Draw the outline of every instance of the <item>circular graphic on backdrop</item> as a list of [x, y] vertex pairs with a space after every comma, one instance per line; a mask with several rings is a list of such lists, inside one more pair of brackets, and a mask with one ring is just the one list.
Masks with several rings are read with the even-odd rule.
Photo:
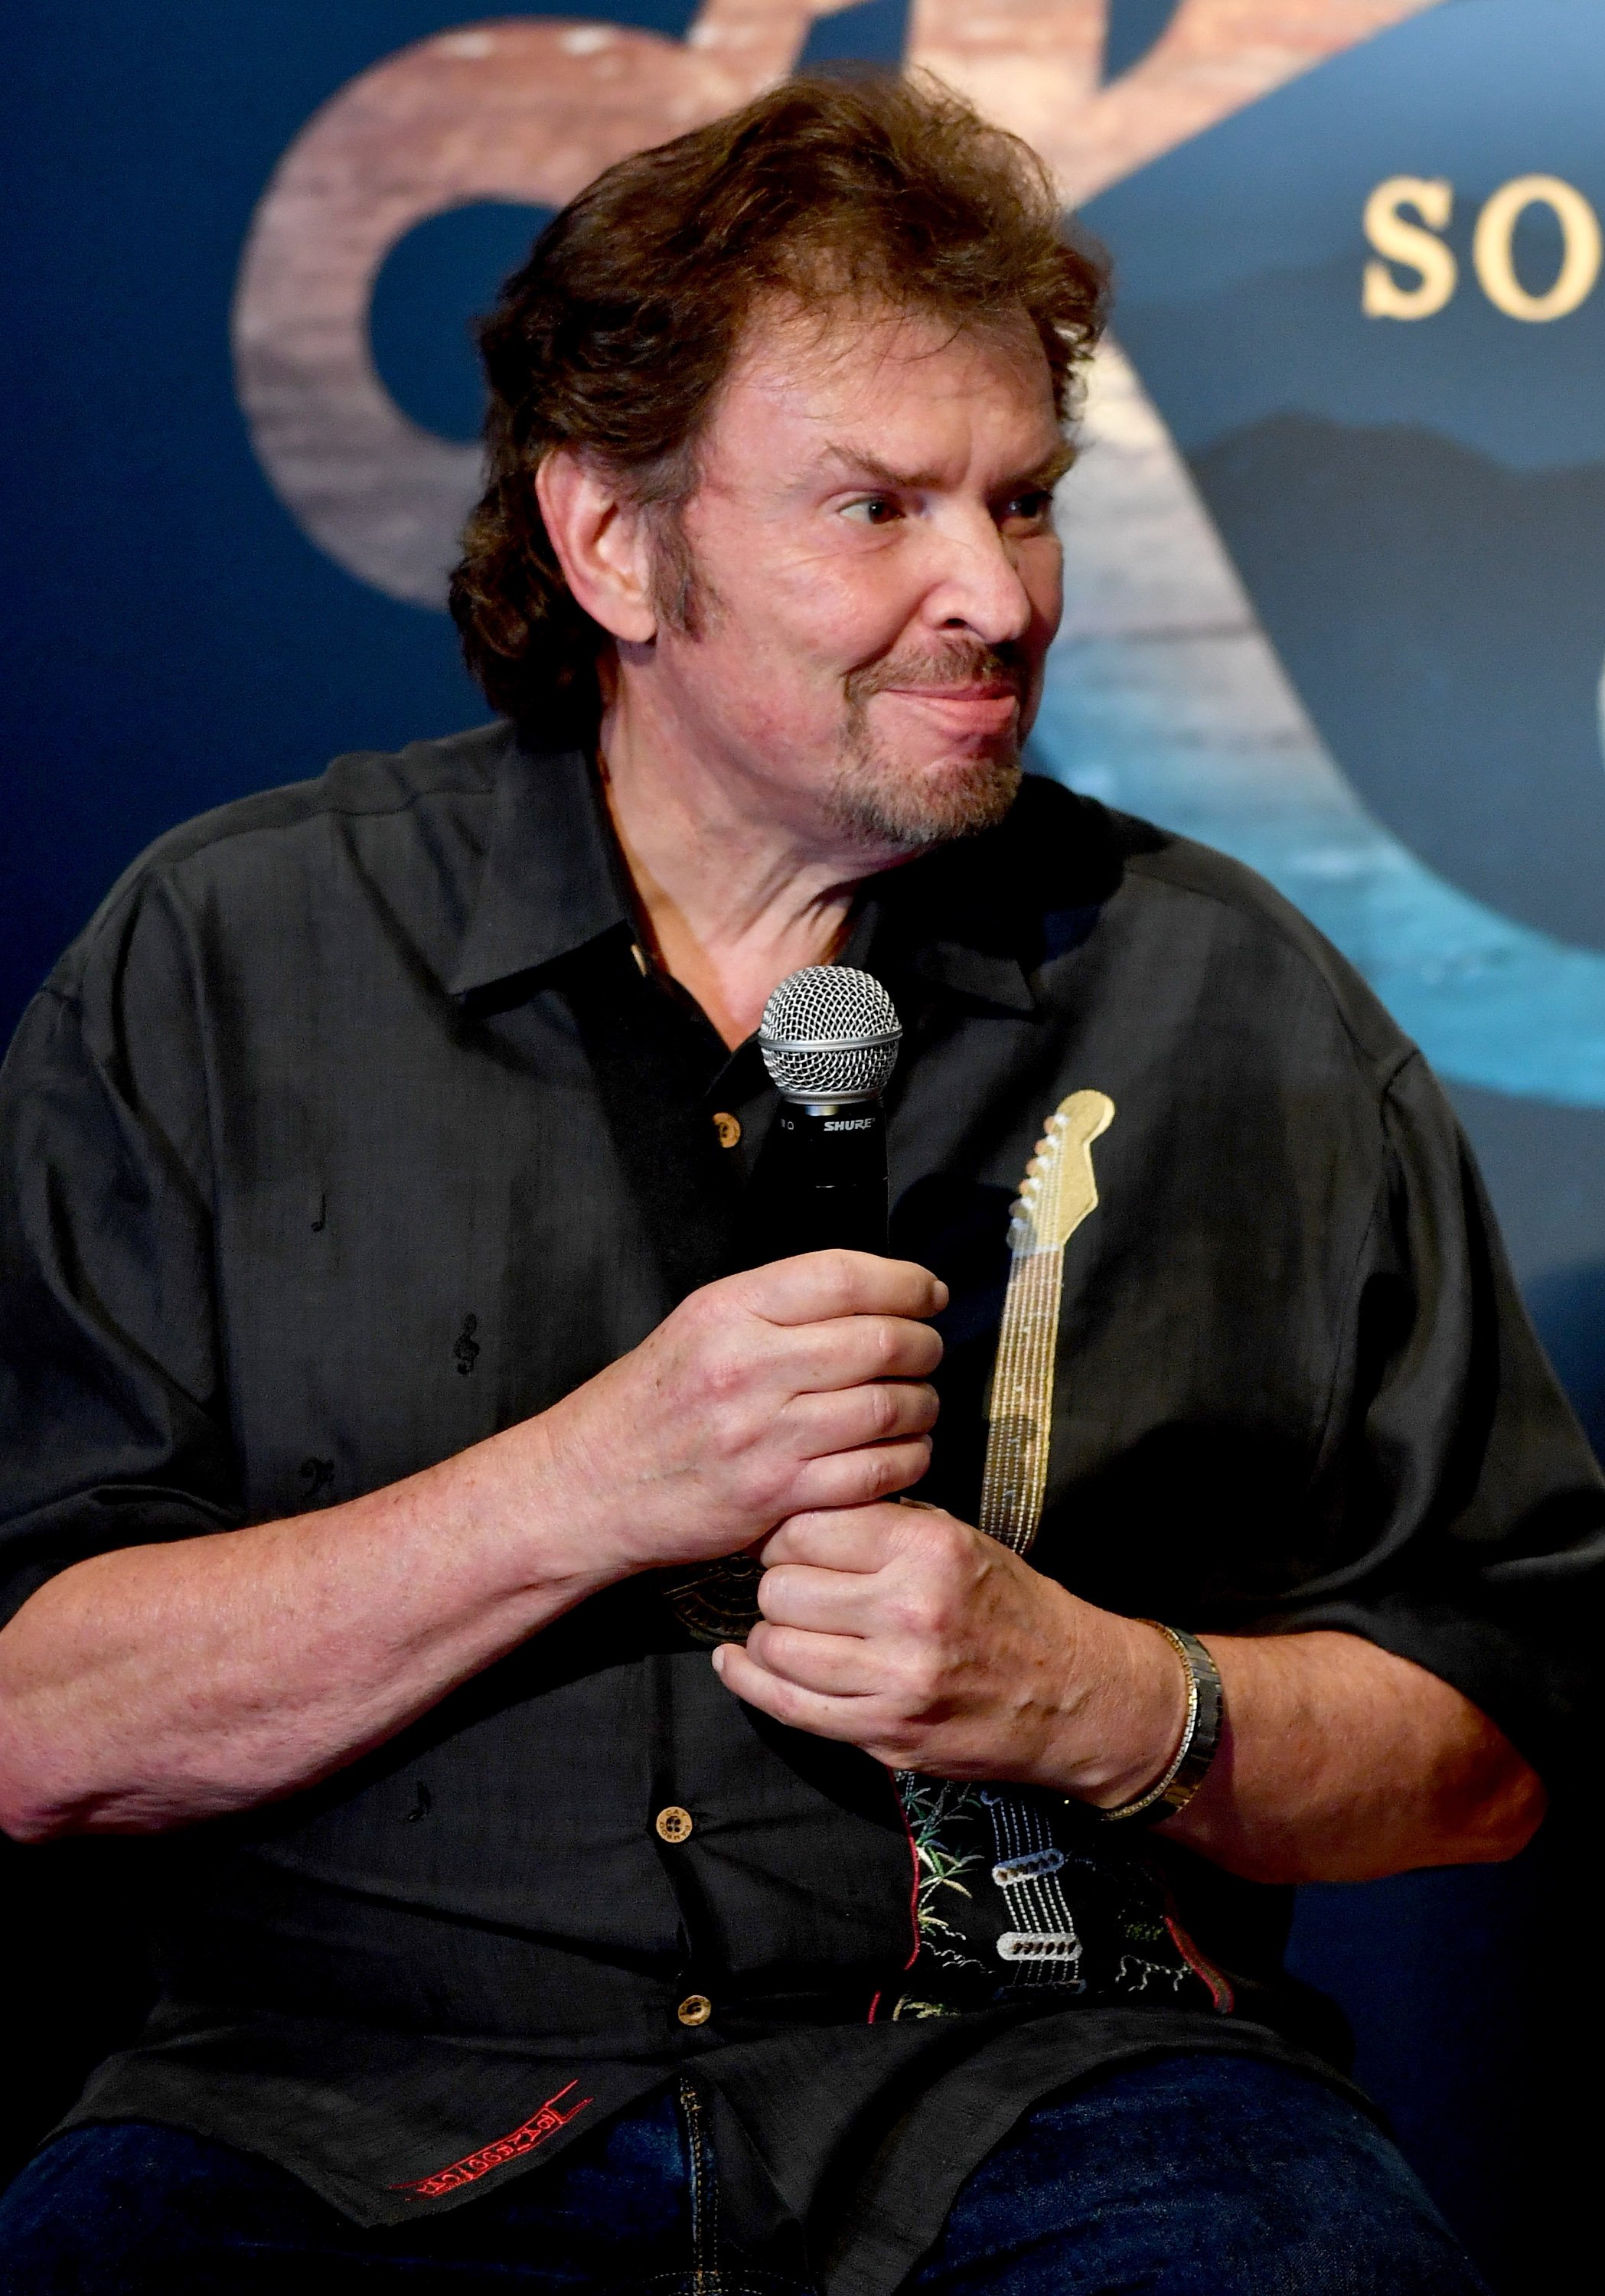
[[618, 26], [528, 19], [471, 27], [422, 42], [366, 71], [316, 112], [280, 164], [257, 211], [241, 268], [233, 324], [237, 385], [257, 451], [275, 486], [311, 537], [349, 571], [397, 599], [438, 608], [464, 516], [479, 487], [480, 451], [426, 430], [400, 412], [374, 371], [368, 315], [374, 282], [388, 251], [421, 221], [455, 206], [495, 200], [560, 207], [617, 158], [717, 115], [749, 94], [749, 83], [710, 52]]

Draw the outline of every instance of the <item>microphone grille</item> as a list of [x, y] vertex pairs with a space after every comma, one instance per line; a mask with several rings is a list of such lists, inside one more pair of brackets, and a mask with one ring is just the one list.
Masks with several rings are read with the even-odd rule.
[[896, 1010], [884, 986], [871, 974], [845, 966], [810, 966], [795, 971], [777, 986], [765, 1006], [758, 1032], [759, 1049], [771, 1078], [785, 1096], [797, 1101], [853, 1101], [875, 1097], [884, 1089], [895, 1065], [902, 1030]]

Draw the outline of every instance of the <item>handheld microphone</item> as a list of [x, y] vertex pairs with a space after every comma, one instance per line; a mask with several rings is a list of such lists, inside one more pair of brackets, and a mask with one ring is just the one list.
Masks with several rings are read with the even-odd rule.
[[[893, 1072], [902, 1030], [891, 997], [873, 976], [848, 967], [815, 966], [798, 969], [780, 983], [766, 1003], [757, 1032], [762, 1059], [783, 1098], [752, 1178], [747, 1201], [745, 1263], [750, 1267], [820, 1249], [842, 1248], [887, 1253], [888, 1210], [885, 1123], [880, 1096]], [[755, 1595], [762, 1568], [751, 1555], [739, 1554], [666, 1575], [666, 1598], [696, 1642], [743, 1641], [759, 1616]]]
[[765, 1007], [757, 1035], [762, 1058], [783, 1100], [754, 1178], [754, 1227], [759, 1260], [823, 1249], [844, 1248], [886, 1254], [888, 1215], [885, 1122], [880, 1096], [896, 1064], [902, 1029], [888, 993], [874, 976], [847, 966], [808, 966], [793, 972], [777, 986]]

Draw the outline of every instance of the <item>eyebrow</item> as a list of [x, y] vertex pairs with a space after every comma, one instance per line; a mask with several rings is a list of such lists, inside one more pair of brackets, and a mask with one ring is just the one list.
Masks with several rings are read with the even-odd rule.
[[[931, 471], [898, 470], [865, 450], [830, 442], [822, 450], [818, 465], [826, 471], [833, 466], [843, 473], [892, 491], [915, 491], [940, 485], [941, 474]], [[1031, 484], [1050, 489], [1064, 477], [1077, 458], [1077, 450], [1065, 440], [1044, 460], [1004, 482], [1008, 490]]]

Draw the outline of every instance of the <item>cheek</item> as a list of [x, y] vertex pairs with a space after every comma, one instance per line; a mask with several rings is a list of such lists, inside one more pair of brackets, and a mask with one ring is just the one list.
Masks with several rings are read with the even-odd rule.
[[1055, 633], [1062, 613], [1063, 572], [1063, 551], [1056, 540], [1044, 538], [1041, 545], [1029, 547], [1022, 554], [1018, 571], [1031, 604], [1036, 629], [1044, 641]]
[[816, 555], [782, 556], [764, 564], [724, 569], [720, 594], [726, 604], [717, 638], [732, 673], [750, 687], [785, 685], [793, 693], [812, 690], [838, 701], [846, 675], [896, 642], [907, 619], [907, 603], [897, 586], [872, 562], [845, 563]]

